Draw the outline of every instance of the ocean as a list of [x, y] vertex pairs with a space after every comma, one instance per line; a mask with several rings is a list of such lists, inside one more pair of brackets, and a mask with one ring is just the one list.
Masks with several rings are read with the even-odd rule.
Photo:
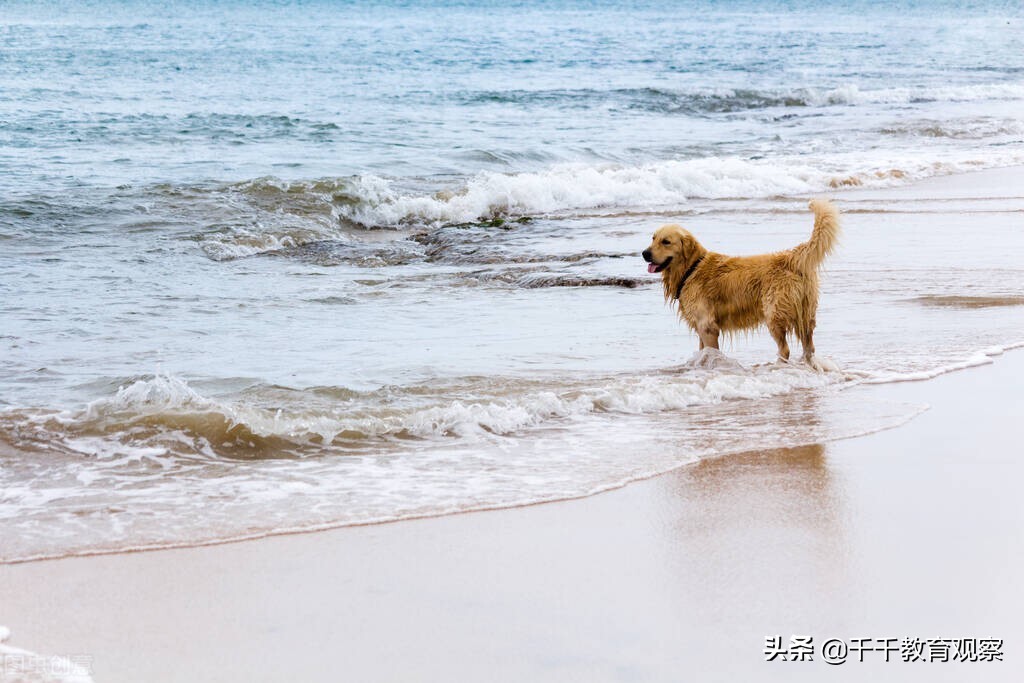
[[[332, 2], [76, 2], [56, 0], [0, 4], [0, 561], [208, 543], [285, 532], [524, 504], [586, 495], [705, 458], [753, 448], [823, 442], [903, 424], [926, 407], [864, 399], [858, 385], [923, 378], [983, 362], [1024, 341], [1024, 202], [1018, 189], [984, 185], [969, 194], [912, 192], [922, 182], [1024, 163], [1024, 8], [1013, 2]], [[809, 197], [835, 195], [845, 218], [843, 245], [823, 274], [816, 347], [840, 369], [826, 373], [774, 362], [774, 344], [764, 332], [736, 337], [718, 354], [696, 354], [697, 340], [678, 322], [639, 255], [657, 225], [681, 222], [713, 250], [741, 254], [789, 248], [810, 235]]]

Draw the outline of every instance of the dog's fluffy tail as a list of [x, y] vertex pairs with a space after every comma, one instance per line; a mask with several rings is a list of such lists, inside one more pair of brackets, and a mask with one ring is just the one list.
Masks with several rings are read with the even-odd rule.
[[833, 251], [837, 243], [840, 230], [838, 211], [830, 201], [822, 199], [816, 199], [809, 202], [809, 207], [815, 214], [814, 226], [810, 240], [794, 248], [791, 253], [791, 263], [796, 270], [807, 273], [815, 272], [828, 255]]

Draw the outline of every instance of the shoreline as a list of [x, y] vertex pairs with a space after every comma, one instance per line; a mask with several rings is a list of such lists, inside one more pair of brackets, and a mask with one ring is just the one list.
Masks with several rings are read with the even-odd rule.
[[[580, 500], [610, 492], [641, 482], [667, 475], [682, 468], [696, 465], [702, 460], [726, 457], [748, 453], [749, 449], [727, 450], [692, 461], [682, 461], [667, 468], [605, 485], [581, 494], [527, 502], [489, 505], [448, 511], [432, 512], [358, 522], [340, 521], [305, 527], [275, 529], [242, 536], [199, 541], [80, 551], [64, 554], [44, 555], [0, 561], [0, 567], [58, 561], [70, 559], [137, 554], [163, 551], [211, 547], [255, 541], [282, 536], [313, 534], [347, 528], [379, 526], [410, 521], [426, 520], [466, 514], [494, 512]], [[796, 448], [861, 438], [880, 432], [903, 427], [928, 410], [928, 406], [922, 406], [914, 412], [898, 419], [896, 423], [873, 427], [861, 432], [838, 435], [832, 438], [782, 445], [773, 448]], [[926, 381], [931, 378], [994, 362], [990, 360], [977, 363], [967, 361], [960, 367], [939, 370], [932, 376], [901, 379], [887, 379], [879, 382], [863, 381], [847, 386], [838, 387], [838, 391], [847, 391], [863, 385]], [[1024, 346], [1022, 342], [1008, 348], [1015, 349]], [[985, 354], [987, 358], [1004, 353], [1000, 351], [995, 354]], [[812, 392], [814, 389], [801, 389], [800, 392]]]
[[[849, 390], [893, 400], [928, 400], [932, 408], [902, 427], [833, 443], [723, 455], [587, 498], [492, 511], [271, 537], [243, 543], [76, 558], [0, 566], [1, 623], [11, 629], [13, 645], [51, 654], [91, 653], [97, 680], [193, 680], [173, 663], [187, 651], [191, 671], [213, 671], [244, 680], [335, 680], [343, 671], [360, 680], [458, 680], [485, 675], [494, 680], [613, 680], [623, 666], [642, 680], [673, 680], [674, 670], [786, 679], [821, 676], [824, 662], [775, 667], [760, 660], [765, 633], [812, 631], [820, 636], [1001, 637], [1009, 660], [984, 669], [971, 662], [913, 669], [908, 663], [849, 666], [846, 671], [897, 680], [1014, 680], [1024, 629], [1010, 593], [1024, 553], [1024, 507], [1014, 493], [1024, 464], [1014, 458], [1010, 420], [1024, 408], [1024, 399], [1014, 392], [1024, 374], [1024, 353], [1008, 353], [995, 363], [921, 382], [856, 387]], [[958, 533], [959, 549], [944, 546], [943, 523]], [[439, 647], [457, 655], [441, 662], [432, 658]], [[679, 644], [696, 640], [702, 647], [680, 651]], [[499, 634], [494, 642], [483, 642], [481, 632]], [[348, 668], [333, 668], [341, 652]]]
[[[635, 483], [666, 475], [678, 469], [696, 465], [698, 461], [685, 461], [664, 469], [623, 481], [612, 483], [578, 495], [519, 503], [488, 505], [457, 510], [425, 513], [355, 522], [346, 521], [330, 522], [305, 527], [283, 528], [234, 537], [166, 544], [159, 544], [80, 551], [63, 554], [43, 555], [0, 561], [0, 566], [56, 561], [67, 559], [154, 552], [169, 550], [209, 547], [253, 541], [280, 536], [311, 534], [351, 527], [377, 526], [408, 521], [437, 518], [455, 515], [506, 510], [582, 499], [616, 490]], [[850, 391], [862, 386], [873, 386], [927, 381], [941, 376], [995, 363], [997, 357], [1024, 348], [1024, 341], [1008, 343], [1004, 346], [979, 350], [959, 363], [912, 375], [894, 375], [890, 377], [866, 378], [836, 388], [840, 391]], [[895, 423], [872, 428], [863, 432], [839, 435], [829, 439], [804, 442], [778, 447], [793, 448], [861, 438], [882, 431], [902, 428], [928, 410], [926, 405], [919, 410]], [[714, 455], [711, 459], [747, 453], [749, 449], [727, 451]]]
[[[311, 534], [351, 527], [377, 526], [408, 521], [438, 518], [456, 515], [506, 510], [582, 499], [616, 490], [635, 483], [670, 474], [678, 469], [699, 464], [700, 460], [680, 462], [667, 468], [611, 484], [577, 495], [518, 503], [489, 505], [449, 511], [433, 512], [355, 522], [346, 521], [330, 522], [306, 527], [282, 528], [235, 537], [177, 543], [130, 546], [122, 548], [78, 551], [65, 554], [43, 555], [0, 561], [0, 566], [56, 561], [67, 559], [154, 552], [179, 549], [200, 548], [253, 541], [280, 536]], [[834, 387], [839, 391], [850, 391], [862, 386], [897, 384], [908, 382], [923, 382], [948, 374], [995, 363], [994, 358], [1024, 347], [1024, 340], [1000, 347], [980, 350], [962, 362], [913, 375], [895, 375], [891, 377], [867, 378]], [[839, 435], [832, 438], [784, 445], [774, 448], [796, 448], [861, 438], [883, 431], [902, 428], [928, 410], [928, 405], [923, 407], [894, 423], [871, 428], [866, 431]], [[701, 459], [712, 459], [748, 453], [750, 449], [727, 450]], [[800, 393], [816, 389], [798, 389]]]

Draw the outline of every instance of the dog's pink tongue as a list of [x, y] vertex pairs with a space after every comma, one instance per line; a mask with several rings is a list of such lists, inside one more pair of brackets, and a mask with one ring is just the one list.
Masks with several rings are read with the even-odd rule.
[[648, 266], [648, 271], [649, 273], [653, 273], [657, 272], [657, 265], [653, 263], [649, 263]]

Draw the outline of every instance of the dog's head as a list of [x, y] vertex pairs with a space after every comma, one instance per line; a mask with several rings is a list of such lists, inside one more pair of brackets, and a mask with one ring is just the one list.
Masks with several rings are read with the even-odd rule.
[[650, 246], [642, 252], [642, 256], [648, 264], [648, 273], [659, 273], [674, 265], [684, 265], [695, 258], [700, 250], [700, 245], [688, 231], [677, 225], [664, 225], [654, 233]]

